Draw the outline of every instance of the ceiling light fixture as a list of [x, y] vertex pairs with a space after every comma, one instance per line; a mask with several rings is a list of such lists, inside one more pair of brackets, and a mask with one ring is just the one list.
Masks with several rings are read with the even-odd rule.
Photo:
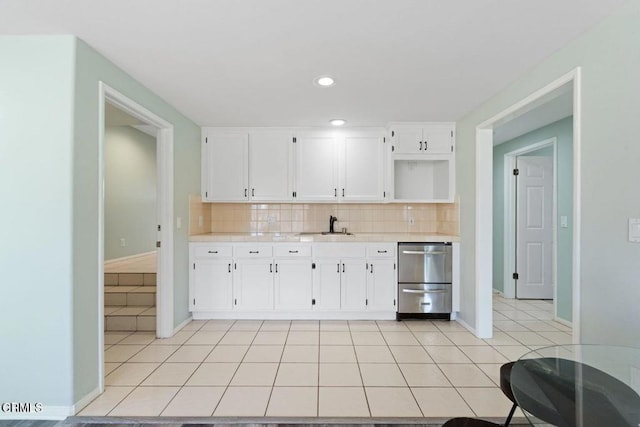
[[332, 77], [328, 76], [320, 76], [315, 79], [314, 82], [317, 86], [322, 87], [330, 87], [334, 85], [335, 81]]
[[347, 122], [343, 119], [333, 119], [329, 122], [334, 126], [342, 126]]

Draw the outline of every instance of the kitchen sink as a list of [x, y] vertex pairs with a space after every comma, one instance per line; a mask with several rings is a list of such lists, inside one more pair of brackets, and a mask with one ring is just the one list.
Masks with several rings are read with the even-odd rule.
[[300, 232], [299, 235], [329, 235], [331, 236], [336, 235], [334, 236], [343, 235], [353, 235], [353, 233], [347, 232], [348, 233], [336, 232]]

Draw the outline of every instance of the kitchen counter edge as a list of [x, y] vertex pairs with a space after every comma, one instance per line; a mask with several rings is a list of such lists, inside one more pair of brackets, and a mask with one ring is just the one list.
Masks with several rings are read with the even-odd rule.
[[459, 236], [428, 233], [359, 233], [351, 235], [331, 235], [288, 233], [207, 233], [205, 234], [193, 235], [189, 237], [189, 242], [270, 242], [274, 243], [287, 242], [385, 242], [459, 242]]

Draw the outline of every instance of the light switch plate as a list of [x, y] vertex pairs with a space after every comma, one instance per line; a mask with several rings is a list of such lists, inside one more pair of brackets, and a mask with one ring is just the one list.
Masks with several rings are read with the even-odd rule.
[[176, 220], [176, 227], [177, 229], [181, 229], [182, 225], [182, 221], [181, 217], [177, 217]]
[[560, 219], [560, 227], [563, 228], [568, 228], [568, 217], [566, 216], [561, 216]]
[[640, 243], [640, 218], [629, 218], [628, 237], [629, 242]]

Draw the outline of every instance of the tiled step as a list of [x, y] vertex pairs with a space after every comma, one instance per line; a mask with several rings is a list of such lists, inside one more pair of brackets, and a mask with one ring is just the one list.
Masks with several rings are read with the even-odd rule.
[[104, 273], [104, 286], [156, 286], [156, 281], [157, 277], [156, 273]]
[[144, 306], [135, 307], [131, 306], [127, 307], [117, 306], [105, 306], [105, 331], [156, 331], [156, 307]]
[[104, 296], [105, 306], [155, 306], [156, 290], [156, 286], [128, 286], [121, 285], [117, 286], [105, 286], [104, 289], [105, 294]]

